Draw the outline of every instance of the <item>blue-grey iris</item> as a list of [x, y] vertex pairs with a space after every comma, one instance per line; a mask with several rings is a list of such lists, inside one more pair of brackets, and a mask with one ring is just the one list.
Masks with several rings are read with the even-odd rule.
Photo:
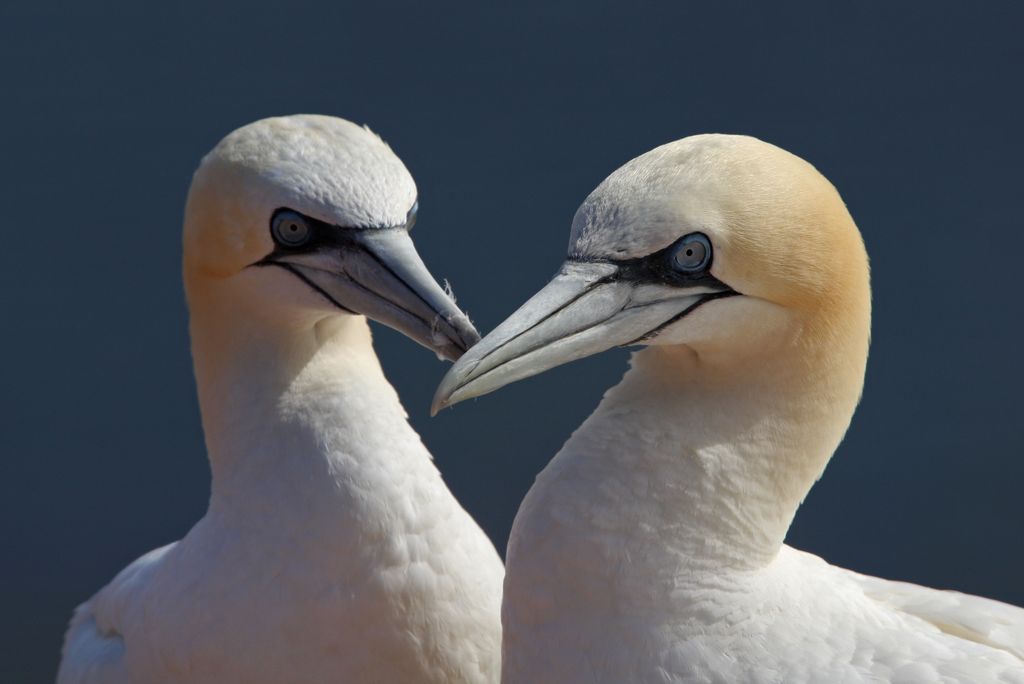
[[680, 240], [672, 256], [672, 265], [676, 270], [689, 273], [705, 270], [710, 264], [712, 255], [712, 247], [707, 237], [701, 233], [691, 233]]
[[311, 238], [313, 231], [305, 217], [296, 212], [285, 210], [276, 213], [272, 220], [271, 227], [272, 237], [279, 245], [290, 248], [302, 246]]

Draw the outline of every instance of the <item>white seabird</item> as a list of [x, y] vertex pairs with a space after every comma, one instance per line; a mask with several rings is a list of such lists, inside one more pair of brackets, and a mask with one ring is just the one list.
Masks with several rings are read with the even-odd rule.
[[322, 116], [295, 116], [258, 121], [229, 134], [202, 162], [190, 188], [184, 226], [184, 268], [196, 378], [212, 477], [209, 510], [181, 541], [143, 555], [76, 611], [66, 637], [59, 684], [387, 682], [496, 683], [500, 664], [500, 597], [503, 568], [490, 541], [449, 492], [384, 375], [373, 349], [365, 315], [395, 328], [446, 358], [455, 359], [479, 337], [466, 317], [431, 277], [408, 236], [418, 202], [416, 187], [404, 165], [376, 135], [347, 121]]
[[811, 165], [780, 149], [749, 137], [706, 135], [675, 141], [634, 159], [608, 177], [584, 202], [573, 221], [568, 260], [554, 280], [456, 363], [438, 389], [434, 410], [613, 346], [644, 345], [632, 358], [630, 369], [537, 479], [518, 512], [509, 544], [503, 610], [503, 684], [660, 682], [665, 683], [1024, 682], [1024, 610], [987, 599], [855, 574], [783, 544], [791, 519], [845, 433], [862, 390], [869, 341], [870, 301], [868, 261], [860, 235], [836, 190]]

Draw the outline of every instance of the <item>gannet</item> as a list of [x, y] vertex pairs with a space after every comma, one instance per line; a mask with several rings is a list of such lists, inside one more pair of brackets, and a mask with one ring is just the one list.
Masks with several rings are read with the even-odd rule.
[[518, 511], [506, 555], [503, 684], [659, 682], [663, 683], [1024, 682], [1024, 610], [987, 599], [859, 575], [783, 544], [792, 517], [846, 432], [862, 389], [869, 343], [870, 299], [868, 262], [861, 236], [835, 188], [809, 164], [770, 144], [744, 136], [700, 135], [658, 147], [615, 170], [585, 201], [573, 219], [568, 259], [551, 282], [453, 365], [436, 393], [435, 410], [613, 346], [640, 345], [628, 371], [538, 477]]
[[502, 564], [492, 544], [448, 490], [378, 364], [366, 316], [393, 327], [446, 358], [454, 359], [479, 338], [469, 320], [434, 280], [417, 254], [408, 232], [417, 214], [417, 190], [411, 175], [386, 144], [368, 130], [338, 118], [302, 115], [258, 121], [230, 133], [203, 159], [190, 187], [184, 221], [184, 272], [196, 381], [212, 477], [209, 510], [181, 541], [143, 555], [76, 611], [66, 635], [59, 684], [178, 683], [494, 683], [499, 675]]

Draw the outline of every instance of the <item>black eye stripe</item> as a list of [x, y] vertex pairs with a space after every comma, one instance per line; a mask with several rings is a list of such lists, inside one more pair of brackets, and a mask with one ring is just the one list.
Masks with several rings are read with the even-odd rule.
[[[289, 252], [307, 252], [325, 246], [347, 247], [355, 246], [354, 233], [372, 230], [409, 230], [411, 222], [415, 222], [418, 202], [408, 212], [406, 224], [395, 226], [341, 226], [325, 222], [285, 207], [277, 208], [271, 216], [270, 225], [271, 235], [275, 244], [274, 254]], [[309, 236], [300, 242], [292, 243], [286, 236], [291, 233], [289, 219], [294, 219], [295, 223], [301, 222], [309, 231]]]
[[[712, 275], [710, 271], [713, 261], [713, 249], [709, 240], [701, 233], [690, 233], [662, 249], [647, 256], [631, 259], [598, 259], [575, 256], [569, 256], [571, 261], [611, 263], [619, 268], [608, 280], [627, 280], [638, 283], [658, 284], [678, 286], [706, 286], [725, 289], [726, 285]], [[707, 248], [706, 260], [700, 268], [691, 271], [679, 270], [674, 263], [676, 255], [682, 246], [696, 237], [700, 236], [706, 242]]]

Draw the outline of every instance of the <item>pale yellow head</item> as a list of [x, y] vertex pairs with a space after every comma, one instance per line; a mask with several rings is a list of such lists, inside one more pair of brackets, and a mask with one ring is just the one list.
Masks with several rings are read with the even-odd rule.
[[365, 315], [395, 328], [447, 358], [456, 358], [478, 338], [467, 318], [430, 275], [413, 246], [409, 233], [416, 216], [417, 193], [414, 181], [399, 157], [371, 130], [339, 118], [309, 114], [263, 119], [231, 132], [203, 160], [194, 177], [186, 209], [184, 233], [184, 279], [194, 316], [200, 308], [207, 310], [204, 326], [229, 326], [228, 317], [259, 317], [271, 327], [311, 327], [324, 319]]
[[842, 376], [854, 394], [859, 394], [867, 351], [870, 322], [869, 267], [861, 236], [835, 188], [808, 163], [777, 147], [747, 136], [699, 135], [663, 145], [623, 165], [600, 184], [582, 204], [573, 221], [567, 262], [553, 281], [455, 364], [438, 390], [434, 409], [483, 393], [558, 365], [615, 346], [643, 344], [677, 348], [725, 369], [764, 361], [774, 354], [793, 351], [793, 358], [816, 359]]
[[268, 226], [271, 214], [280, 207], [291, 207], [319, 220], [339, 226], [367, 227], [402, 226], [417, 197], [416, 184], [404, 165], [383, 140], [367, 128], [339, 118], [319, 115], [299, 115], [264, 119], [244, 126], [228, 134], [202, 161], [195, 174], [187, 202], [184, 238], [186, 277], [228, 277], [268, 254], [274, 247]]

